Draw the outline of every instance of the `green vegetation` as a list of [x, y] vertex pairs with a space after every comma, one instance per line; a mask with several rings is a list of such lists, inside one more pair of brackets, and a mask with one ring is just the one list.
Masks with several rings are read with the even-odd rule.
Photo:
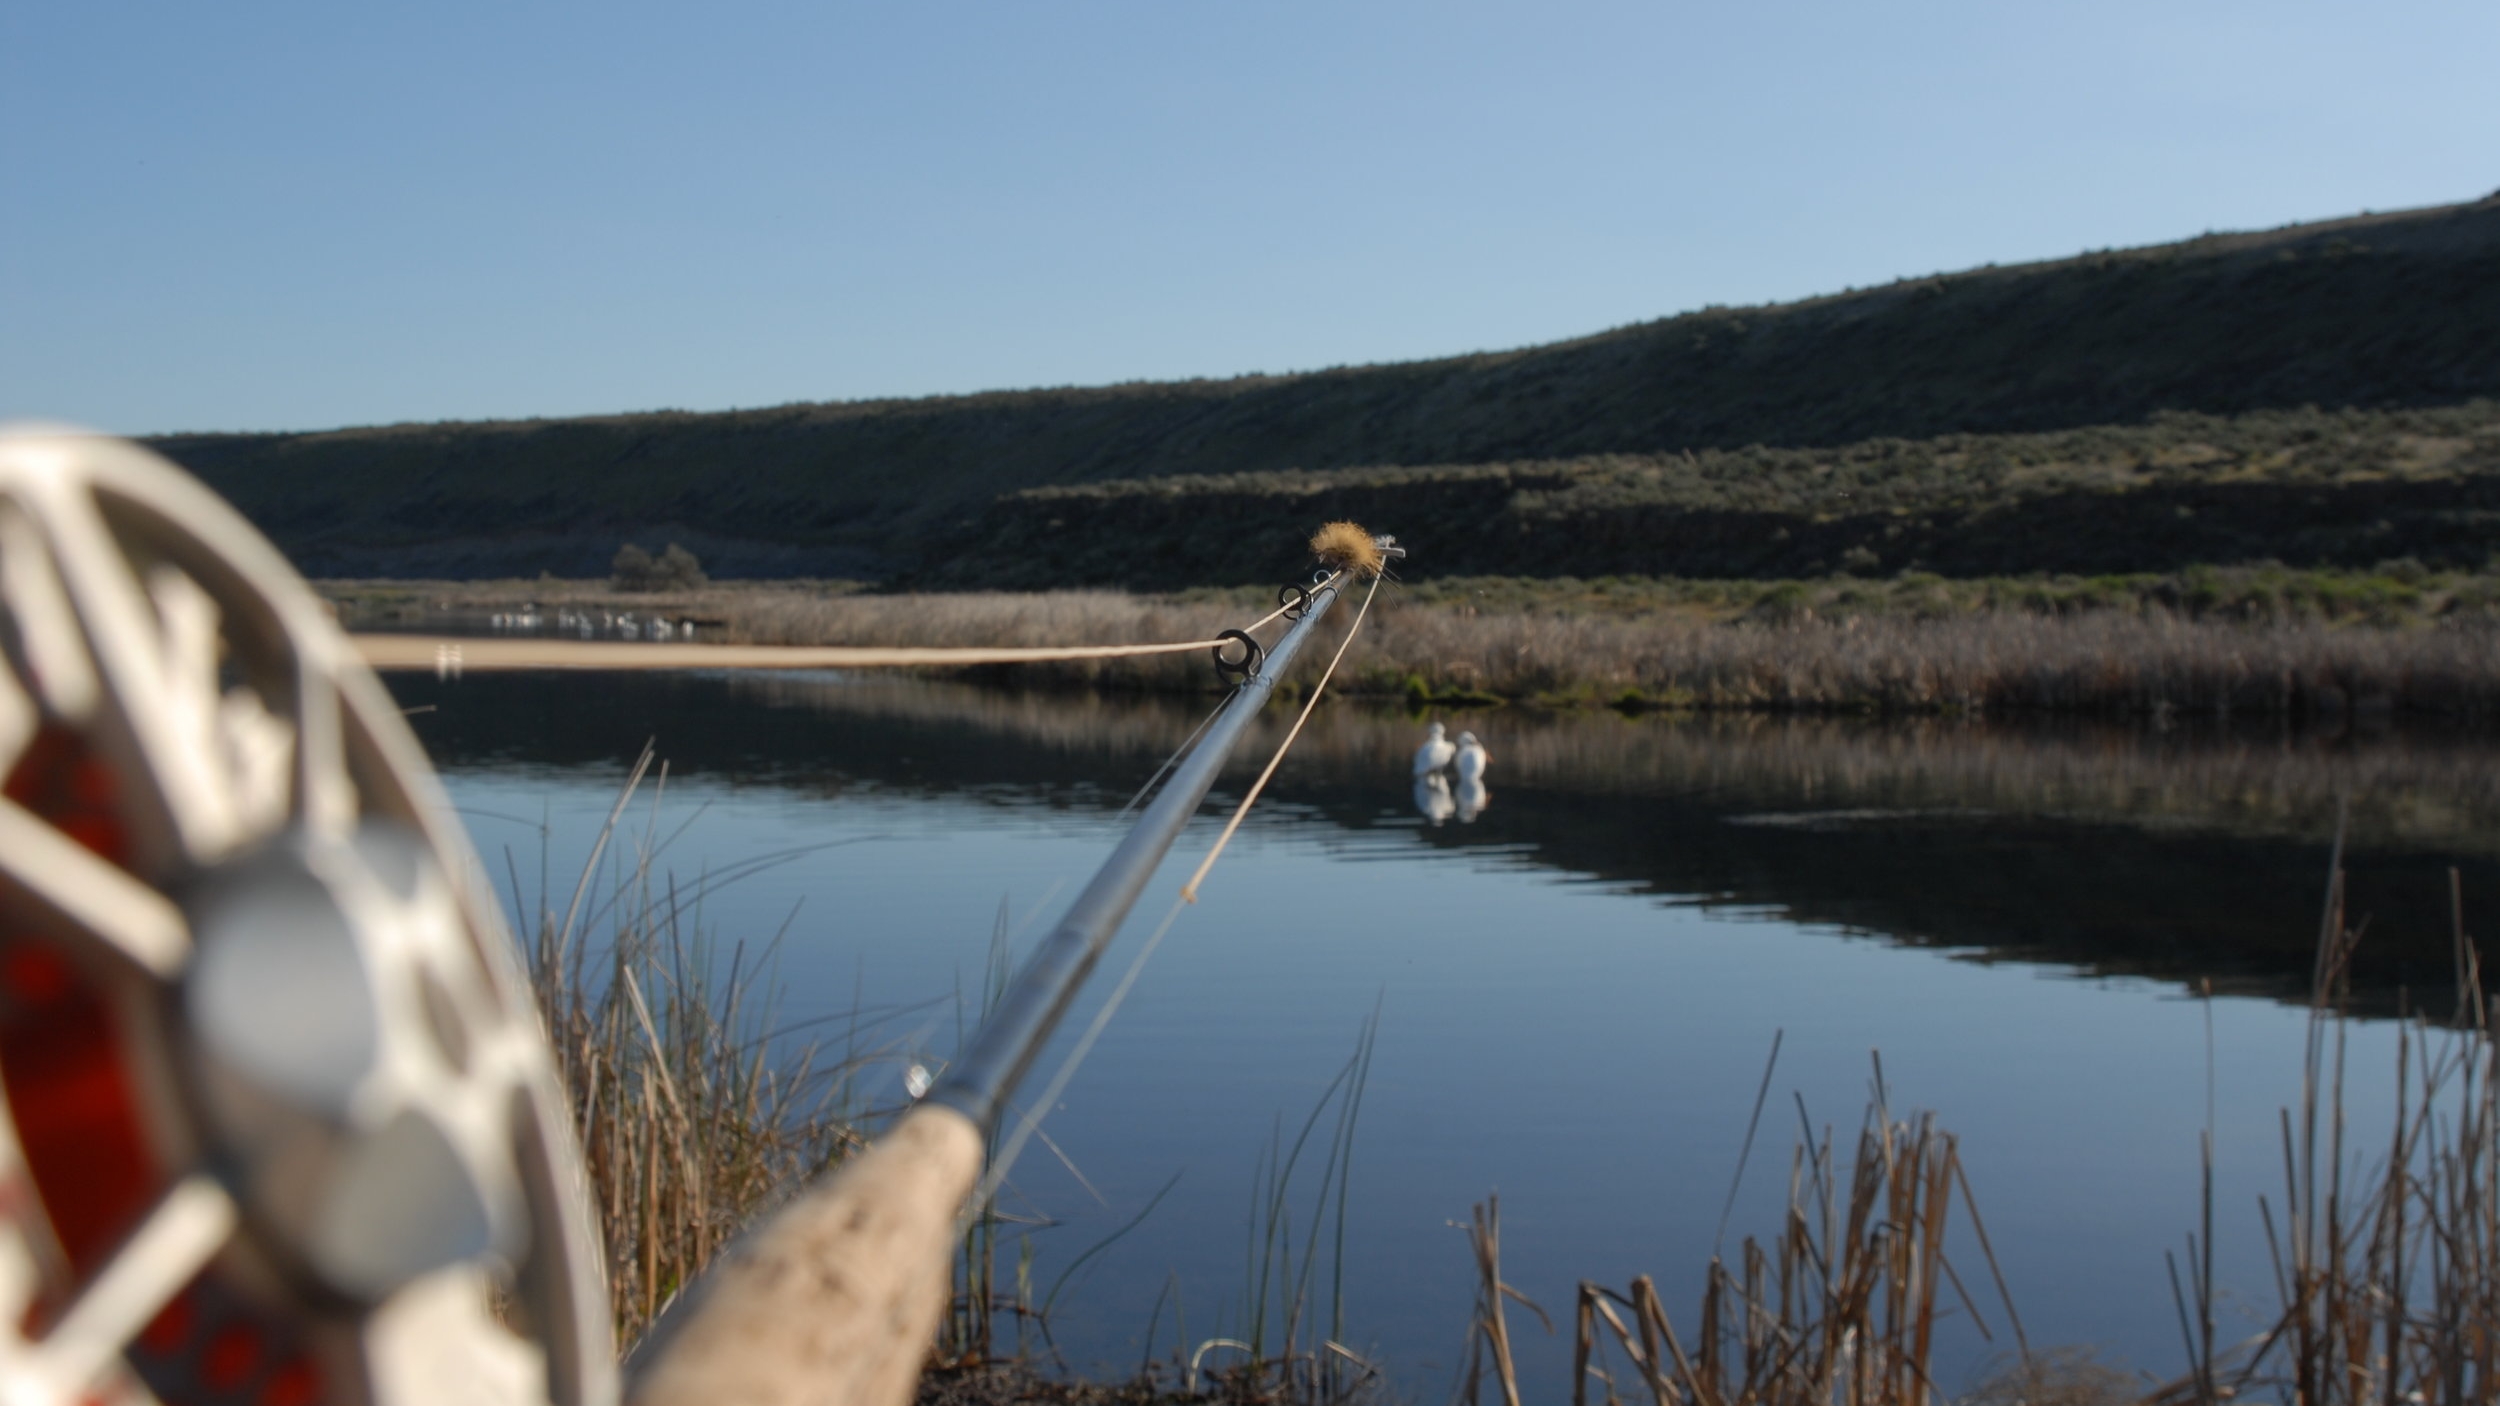
[[2232, 417], [2164, 412], [2143, 423], [2025, 434], [1870, 440], [1829, 448], [1744, 448], [1482, 464], [1152, 478], [1030, 490], [996, 499], [916, 577], [932, 584], [1033, 588], [1080, 583], [1152, 588], [1180, 581], [1249, 582], [1281, 577], [1307, 524], [1342, 516], [1397, 532], [1415, 551], [1408, 575], [1800, 577], [1927, 571], [1957, 577], [2046, 572], [2098, 575], [2275, 560], [2299, 567], [2356, 570], [2408, 556], [2435, 568], [2478, 568], [2491, 558], [2500, 521], [2500, 401], [2482, 399], [2440, 409], [2259, 411]]
[[2410, 555], [2435, 568], [2480, 567], [2500, 506], [2500, 200], [1927, 278], [1775, 307], [1703, 310], [1539, 348], [1286, 376], [516, 423], [413, 425], [301, 434], [167, 436], [156, 445], [230, 497], [314, 575], [600, 575], [619, 538], [674, 538], [728, 575], [844, 575], [938, 586], [1188, 585], [1278, 580], [1320, 518], [1346, 515], [1411, 540], [1411, 574], [1793, 576], [1926, 570], [1945, 575], [2162, 571], [2264, 559], [2349, 569]]
[[619, 548], [611, 564], [611, 583], [617, 590], [637, 592], [681, 591], [699, 588], [707, 583], [707, 577], [696, 556], [672, 541], [657, 558], [637, 544], [628, 543]]

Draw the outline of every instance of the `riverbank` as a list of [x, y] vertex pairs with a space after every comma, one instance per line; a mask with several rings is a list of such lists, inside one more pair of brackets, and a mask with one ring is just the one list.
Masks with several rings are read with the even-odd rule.
[[[2120, 716], [2275, 716], [2327, 722], [2411, 713], [2477, 721], [2500, 715], [2500, 573], [2434, 572], [2399, 561], [2370, 572], [2296, 572], [2268, 566], [2112, 577], [1943, 578], [1920, 574], [1763, 582], [1614, 577], [1594, 582], [1467, 578], [1385, 587], [1338, 677], [1345, 692], [1451, 706], [1509, 703], [1617, 708], [1939, 714], [2051, 711]], [[1266, 613], [1273, 602], [1260, 591], [885, 594], [848, 582], [729, 583], [676, 592], [620, 593], [601, 581], [331, 582], [319, 586], [353, 628], [462, 623], [484, 630], [523, 614], [608, 631], [620, 617], [691, 624], [702, 639], [761, 644], [1020, 646], [1202, 639]], [[1207, 693], [1221, 687], [1217, 674], [1196, 654], [987, 668], [979, 678], [1027, 686]]]

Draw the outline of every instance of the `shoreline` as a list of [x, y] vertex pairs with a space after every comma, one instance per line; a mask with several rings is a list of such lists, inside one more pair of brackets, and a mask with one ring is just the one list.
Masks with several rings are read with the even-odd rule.
[[[2308, 574], [2259, 566], [2148, 577], [1954, 580], [1911, 574], [1887, 580], [1723, 582], [1641, 578], [1580, 582], [1485, 578], [1388, 585], [1338, 676], [1340, 692], [1427, 707], [1503, 706], [1859, 715], [2069, 714], [2150, 719], [2260, 717], [2329, 725], [2417, 715], [2478, 725], [2500, 715], [2500, 575], [2414, 571]], [[619, 619], [668, 619], [705, 641], [734, 644], [1007, 647], [1208, 638], [1267, 612], [1269, 594], [1247, 589], [1140, 595], [1101, 590], [883, 595], [848, 581], [741, 582], [670, 591], [622, 592], [603, 582], [545, 579], [481, 582], [323, 581], [315, 587], [352, 628], [461, 624], [487, 629], [525, 607], [605, 632]], [[1221, 690], [1209, 661], [1191, 654], [978, 667], [950, 672], [979, 682], [1026, 687], [1193, 694]]]

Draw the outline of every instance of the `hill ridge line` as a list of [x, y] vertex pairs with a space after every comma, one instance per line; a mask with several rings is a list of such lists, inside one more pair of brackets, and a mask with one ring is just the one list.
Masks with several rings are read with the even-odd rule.
[[[1787, 521], [1802, 452], [1865, 473], [1870, 445], [1921, 444], [1899, 471], [1931, 487], [1966, 471], [1972, 509], [2032, 495], [2036, 453], [2090, 461], [2069, 492], [2113, 492], [2139, 460], [2170, 478], [2279, 479], [2287, 462], [2343, 493], [2380, 459], [2437, 476], [2482, 473], [2481, 405], [2500, 402], [2500, 198], [2494, 198], [1964, 271], [1756, 308], [1708, 308], [1529, 348], [1279, 375], [781, 407], [275, 433], [160, 436], [152, 442], [223, 492], [310, 569], [340, 575], [434, 565], [447, 575], [598, 574], [618, 541], [675, 532], [724, 574], [852, 575], [884, 580], [939, 579], [976, 544], [1020, 581], [1185, 585], [1213, 581], [1195, 550], [1156, 563], [1149, 552], [1110, 578], [1072, 541], [1055, 540], [1036, 492], [1152, 480], [1183, 496], [1266, 475], [1320, 475], [1358, 499], [1417, 466], [1558, 464], [1591, 530], [1658, 538], [1656, 550], [1626, 544], [1623, 570], [1676, 570], [1664, 542], [1690, 538], [1689, 514], [1726, 509], [1737, 450], [1762, 449], [1766, 521], [1727, 529], [1801, 532]], [[1499, 486], [1412, 482], [1418, 516], [1459, 533], [1455, 550], [1417, 568], [1458, 572], [1539, 507], [1493, 496]], [[2173, 464], [2165, 415], [2205, 416], [2219, 457], [2199, 471]], [[2441, 411], [2437, 454], [2408, 443], [2402, 414]], [[2358, 446], [2350, 464], [2282, 436], [2330, 432]], [[1729, 570], [1816, 563], [1772, 553], [1724, 557]], [[2325, 430], [2297, 420], [2304, 407], [2362, 418]], [[1952, 436], [1999, 437], [1970, 468]], [[2274, 556], [2245, 531], [2209, 548]], [[1625, 458], [1655, 462], [1638, 483], [1604, 464]], [[2339, 561], [2369, 548], [2356, 538], [2316, 549]], [[2435, 534], [2448, 552], [2467, 530], [2460, 518]], [[2021, 439], [2084, 434], [2080, 447]], [[1851, 536], [1840, 550], [1891, 554]]]

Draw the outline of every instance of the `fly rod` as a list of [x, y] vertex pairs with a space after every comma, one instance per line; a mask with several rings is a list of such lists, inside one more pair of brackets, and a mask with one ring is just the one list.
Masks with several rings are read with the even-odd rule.
[[1017, 1086], [1074, 1001], [1150, 878], [1205, 797], [1239, 739], [1354, 574], [1405, 554], [1390, 537], [1333, 538], [1326, 532], [1312, 544], [1328, 571], [1296, 601], [1289, 629], [1264, 656], [1244, 634], [1239, 661], [1217, 660], [1241, 682], [1162, 789], [1020, 970], [973, 1040], [936, 1086], [876, 1144], [818, 1182], [740, 1241], [663, 1319], [628, 1365], [628, 1399], [636, 1406], [709, 1406], [718, 1402], [897, 1406], [910, 1399], [947, 1297], [958, 1212], [984, 1172], [985, 1149]]

